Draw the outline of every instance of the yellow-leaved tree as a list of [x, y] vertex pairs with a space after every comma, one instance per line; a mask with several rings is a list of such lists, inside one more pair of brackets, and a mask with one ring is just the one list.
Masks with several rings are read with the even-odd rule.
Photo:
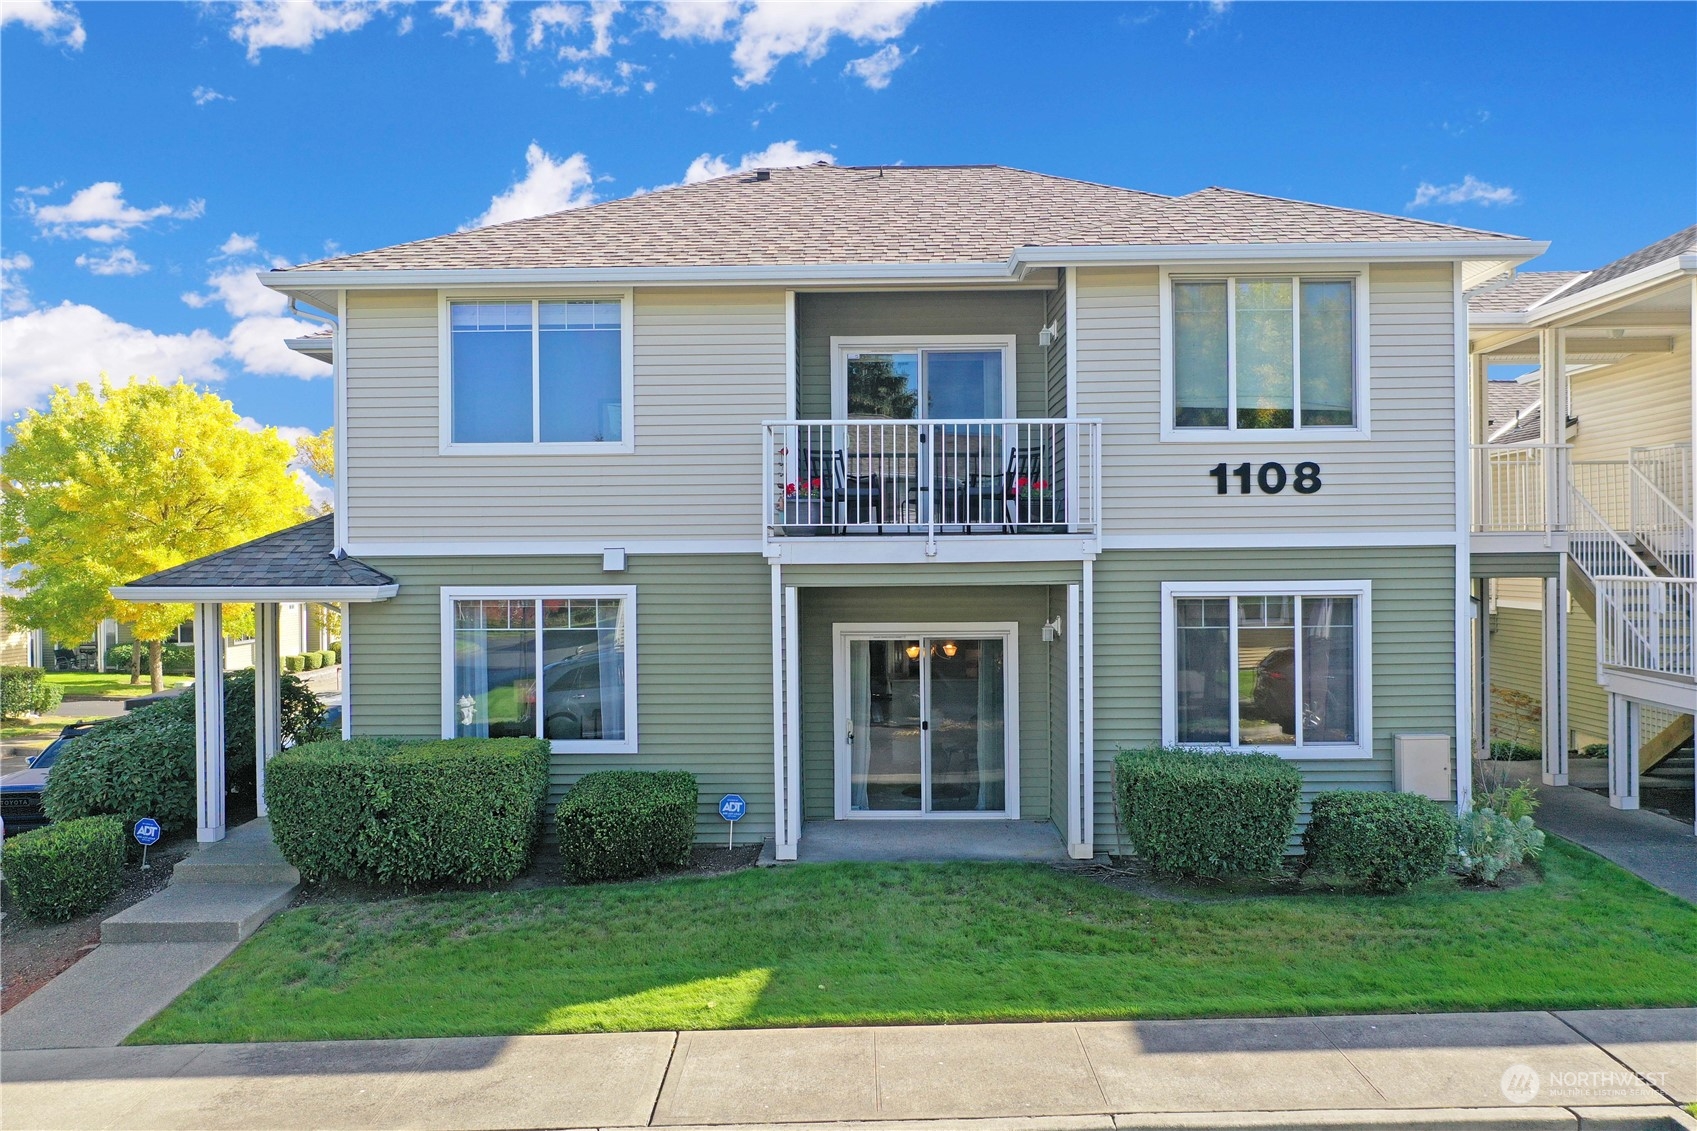
[[17, 595], [3, 597], [8, 618], [63, 639], [85, 639], [107, 617], [130, 626], [136, 639], [149, 643], [152, 690], [163, 690], [161, 641], [192, 614], [192, 606], [180, 603], [145, 604], [114, 600], [109, 588], [296, 524], [313, 515], [306, 492], [289, 468], [295, 449], [270, 427], [256, 432], [245, 427], [230, 402], [181, 382], [135, 381], [117, 387], [102, 377], [99, 387], [56, 388], [47, 412], [31, 410], [11, 426], [11, 442], [0, 458], [0, 542], [7, 564], [18, 566], [13, 582]]

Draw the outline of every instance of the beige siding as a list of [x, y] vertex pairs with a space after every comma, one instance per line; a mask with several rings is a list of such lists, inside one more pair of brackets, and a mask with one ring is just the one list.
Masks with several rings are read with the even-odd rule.
[[[1161, 404], [1159, 278], [1156, 269], [1079, 270], [1076, 335], [1079, 415], [1103, 418], [1105, 521], [1108, 536], [1177, 530], [1230, 533], [1347, 530], [1454, 530], [1455, 515], [1455, 339], [1452, 274], [1449, 265], [1375, 265], [1369, 273], [1371, 440], [1359, 441], [1316, 439], [1285, 442], [1160, 443]], [[1321, 464], [1324, 487], [1314, 495], [1218, 495], [1209, 469], [1223, 460], [1229, 463], [1280, 461], [1289, 469], [1310, 459]]]
[[1575, 374], [1571, 378], [1572, 413], [1579, 423], [1572, 436], [1574, 460], [1625, 460], [1631, 448], [1691, 441], [1692, 360], [1689, 335], [1678, 339], [1675, 353], [1640, 355], [1619, 363]]
[[[1515, 578], [1494, 581], [1498, 593], [1497, 610], [1491, 618], [1490, 678], [1493, 696], [1493, 738], [1512, 740], [1514, 724], [1504, 711], [1500, 690], [1509, 688], [1542, 702], [1542, 602], [1541, 581]], [[1607, 741], [1607, 692], [1596, 680], [1597, 671], [1595, 622], [1580, 601], [1571, 599], [1568, 616], [1568, 720], [1572, 748]], [[1521, 726], [1520, 743], [1536, 746], [1540, 744], [1538, 729]]]
[[346, 470], [349, 542], [418, 541], [758, 538], [761, 464], [760, 421], [785, 415], [784, 294], [777, 290], [703, 288], [692, 290], [637, 290], [634, 303], [634, 453], [599, 455], [444, 455], [439, 452], [437, 304], [431, 292], [355, 293], [348, 300]]
[[625, 573], [605, 574], [598, 557], [464, 558], [434, 557], [372, 559], [370, 563], [400, 581], [400, 595], [384, 603], [352, 605], [343, 630], [349, 638], [351, 717], [356, 734], [434, 736], [441, 734], [441, 587], [477, 585], [634, 585], [637, 590], [638, 754], [563, 754], [553, 757], [551, 804], [575, 778], [590, 770], [681, 768], [696, 773], [701, 786], [700, 835], [717, 840], [725, 833], [714, 806], [725, 792], [740, 792], [752, 806], [738, 833], [754, 838], [772, 832], [773, 778], [770, 570], [758, 554], [699, 556], [633, 556]]

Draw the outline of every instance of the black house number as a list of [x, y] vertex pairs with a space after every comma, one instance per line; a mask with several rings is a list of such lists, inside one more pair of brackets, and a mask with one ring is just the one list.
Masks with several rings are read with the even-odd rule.
[[1282, 463], [1267, 461], [1254, 470], [1248, 461], [1229, 469], [1225, 461], [1218, 464], [1207, 473], [1216, 479], [1217, 495], [1229, 494], [1228, 484], [1234, 477], [1238, 482], [1238, 493], [1244, 495], [1252, 494], [1252, 485], [1265, 494], [1279, 494], [1289, 485], [1297, 494], [1309, 495], [1318, 492], [1322, 486], [1320, 466], [1314, 462], [1308, 461], [1297, 464], [1290, 473]]

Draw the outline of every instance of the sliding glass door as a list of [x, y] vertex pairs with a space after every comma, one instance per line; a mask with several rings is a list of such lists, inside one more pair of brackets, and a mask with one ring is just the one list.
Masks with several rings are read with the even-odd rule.
[[839, 816], [1009, 815], [1010, 805], [1009, 640], [1008, 635], [918, 634], [903, 636], [844, 634], [840, 642], [839, 700], [846, 697], [839, 737]]

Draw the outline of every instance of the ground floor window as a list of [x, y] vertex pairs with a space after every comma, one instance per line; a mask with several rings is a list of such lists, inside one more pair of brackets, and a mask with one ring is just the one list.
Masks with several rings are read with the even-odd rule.
[[635, 750], [635, 589], [624, 587], [579, 588], [444, 590], [444, 735], [458, 737], [539, 737], [549, 740], [557, 750], [624, 752]]
[[1365, 582], [1305, 584], [1243, 584], [1171, 583], [1163, 587], [1164, 741], [1175, 744], [1267, 750], [1293, 757], [1361, 757], [1370, 756], [1369, 585]]

